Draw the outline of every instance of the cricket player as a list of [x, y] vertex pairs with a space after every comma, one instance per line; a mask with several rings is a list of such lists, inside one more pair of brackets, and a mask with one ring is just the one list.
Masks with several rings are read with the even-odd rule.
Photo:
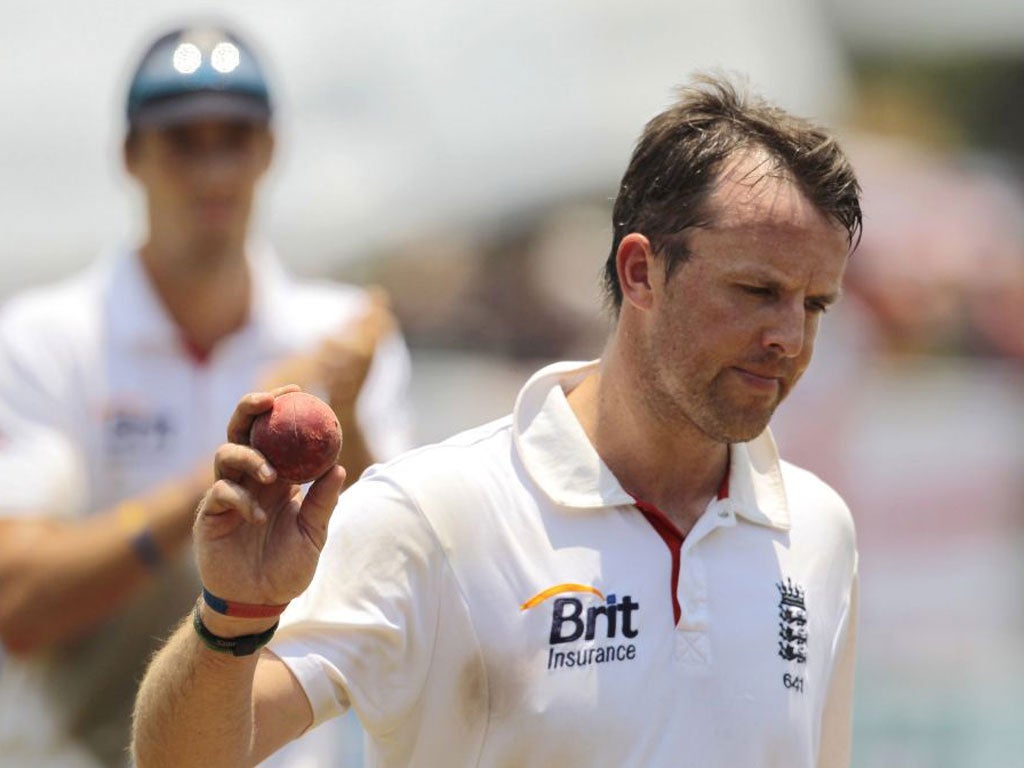
[[[102, 256], [83, 273], [13, 298], [0, 311], [0, 586], [0, 637], [4, 647], [0, 678], [0, 766], [92, 768], [127, 764], [132, 701], [147, 660], [194, 600], [198, 584], [190, 544], [195, 506], [213, 479], [210, 463], [235, 404], [246, 391], [295, 380], [329, 400], [346, 431], [343, 459], [357, 474], [372, 462], [409, 448], [408, 351], [383, 300], [354, 286], [296, 279], [285, 269], [270, 247], [251, 235], [252, 205], [274, 152], [273, 105], [265, 73], [252, 48], [235, 33], [218, 26], [195, 25], [173, 30], [151, 43], [134, 71], [126, 99], [125, 167], [145, 197], [147, 220], [141, 243]], [[312, 742], [298, 742], [292, 754], [314, 764], [335, 755], [331, 729], [322, 729]], [[286, 756], [275, 765], [299, 765]]]
[[828, 132], [717, 79], [703, 78], [646, 126], [621, 182], [605, 278], [616, 321], [600, 361], [548, 365], [526, 382], [510, 416], [375, 467], [337, 501], [345, 476], [339, 467], [322, 476], [302, 499], [246, 441], [249, 424], [272, 404], [275, 392], [253, 393], [240, 400], [215, 463], [217, 479], [199, 507], [194, 539], [204, 589], [193, 611], [150, 666], [137, 701], [133, 751], [140, 767], [249, 766], [304, 732], [352, 708], [370, 735], [372, 766], [535, 766], [633, 768], [836, 768], [849, 764], [857, 581], [854, 525], [844, 501], [819, 478], [780, 459], [767, 423], [811, 361], [818, 325], [840, 294], [843, 274], [860, 229], [859, 187], [847, 159]]

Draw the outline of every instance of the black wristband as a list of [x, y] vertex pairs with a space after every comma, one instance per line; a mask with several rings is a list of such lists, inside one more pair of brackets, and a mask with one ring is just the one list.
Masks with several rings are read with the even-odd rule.
[[268, 643], [273, 636], [278, 626], [278, 622], [264, 632], [257, 634], [244, 635], [230, 638], [224, 638], [214, 634], [206, 627], [201, 618], [198, 601], [193, 611], [193, 626], [196, 632], [206, 646], [211, 650], [222, 653], [228, 653], [238, 657], [250, 655]]

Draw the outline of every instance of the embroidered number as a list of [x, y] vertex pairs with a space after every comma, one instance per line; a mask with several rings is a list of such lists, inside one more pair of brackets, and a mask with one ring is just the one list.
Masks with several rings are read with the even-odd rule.
[[803, 693], [804, 681], [803, 677], [792, 675], [786, 672], [783, 676], [783, 680], [784, 686], [788, 689], [794, 690], [800, 693]]

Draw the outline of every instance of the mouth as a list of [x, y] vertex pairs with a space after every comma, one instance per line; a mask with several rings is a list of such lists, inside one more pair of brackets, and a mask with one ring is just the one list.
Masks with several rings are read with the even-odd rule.
[[780, 390], [783, 384], [783, 377], [758, 373], [739, 367], [731, 368], [746, 385], [756, 390], [768, 393], [774, 393]]

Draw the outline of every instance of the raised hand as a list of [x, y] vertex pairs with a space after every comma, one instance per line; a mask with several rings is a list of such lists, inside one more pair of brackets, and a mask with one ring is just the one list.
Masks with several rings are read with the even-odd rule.
[[359, 394], [366, 380], [378, 344], [398, 326], [390, 310], [390, 300], [385, 292], [379, 288], [370, 290], [370, 303], [361, 318], [344, 332], [326, 338], [321, 344], [317, 352], [322, 378], [330, 404], [344, 424], [354, 421], [355, 406]]
[[200, 575], [206, 590], [226, 600], [247, 604], [272, 605], [286, 603], [304, 590], [311, 580], [326, 538], [327, 525], [344, 483], [345, 471], [337, 464], [313, 483], [304, 496], [301, 487], [281, 480], [262, 454], [249, 446], [249, 431], [254, 418], [272, 407], [274, 397], [299, 388], [287, 386], [269, 392], [248, 394], [240, 400], [228, 424], [228, 442], [218, 449], [215, 459], [216, 480], [200, 504], [194, 526], [194, 543]]
[[322, 340], [312, 351], [291, 357], [277, 364], [262, 380], [262, 385], [268, 389], [288, 383], [296, 383], [309, 390], [320, 390], [347, 429], [353, 422], [357, 398], [366, 380], [378, 344], [397, 328], [397, 322], [390, 310], [390, 302], [386, 292], [379, 288], [373, 288], [368, 291], [370, 299], [362, 315]]

